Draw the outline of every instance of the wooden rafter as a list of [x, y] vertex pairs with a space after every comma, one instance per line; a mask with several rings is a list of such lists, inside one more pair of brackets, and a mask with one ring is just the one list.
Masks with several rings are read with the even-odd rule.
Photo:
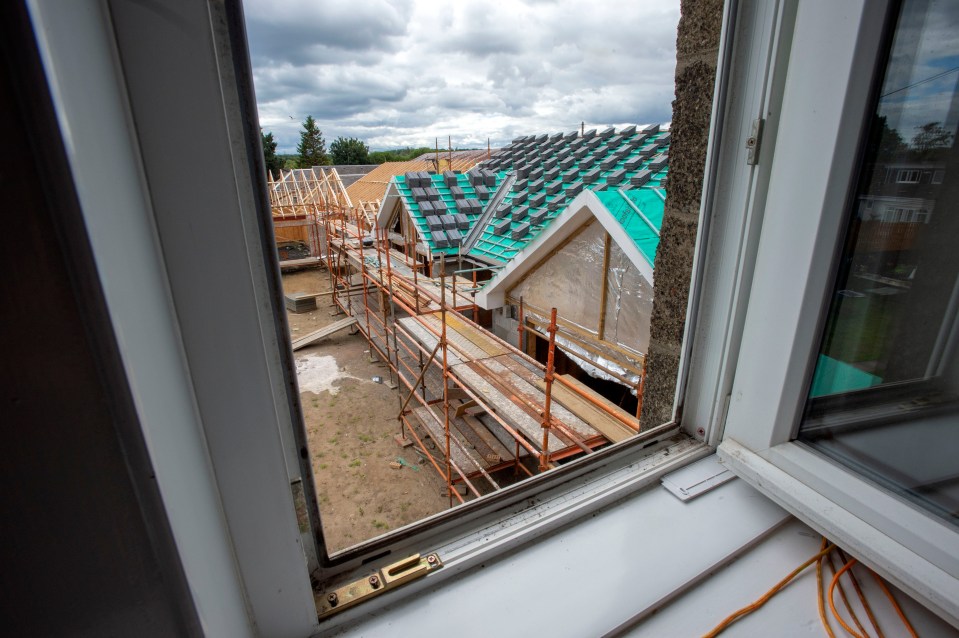
[[275, 179], [271, 173], [268, 180], [271, 207], [273, 219], [318, 219], [330, 215], [347, 214], [353, 206], [335, 168], [316, 168], [281, 171], [279, 177]]

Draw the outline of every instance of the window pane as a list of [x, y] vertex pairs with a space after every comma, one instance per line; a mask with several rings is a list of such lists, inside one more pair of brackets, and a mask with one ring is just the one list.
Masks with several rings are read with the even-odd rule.
[[959, 120], [959, 7], [955, 3], [921, 0], [904, 2], [895, 21], [890, 50], [866, 144], [859, 185], [849, 213], [849, 231], [815, 369], [799, 438], [955, 522], [959, 513], [959, 430], [954, 414], [956, 384], [955, 343], [959, 253], [954, 246], [959, 233], [956, 133]]

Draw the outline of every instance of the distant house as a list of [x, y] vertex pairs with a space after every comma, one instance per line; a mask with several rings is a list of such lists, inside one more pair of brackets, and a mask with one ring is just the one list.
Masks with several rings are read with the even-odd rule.
[[335, 167], [314, 167], [283, 171], [275, 178], [269, 175], [268, 186], [275, 238], [280, 260], [300, 259], [321, 256], [325, 251], [325, 240], [322, 221], [324, 216], [332, 214], [345, 214], [352, 209], [352, 204]]
[[434, 153], [427, 153], [412, 160], [401, 162], [388, 162], [375, 166], [363, 175], [346, 184], [349, 196], [365, 223], [372, 227], [374, 219], [393, 177], [412, 171], [442, 171], [447, 170], [466, 171], [488, 157], [488, 150], [462, 150], [460, 151], [442, 151]]

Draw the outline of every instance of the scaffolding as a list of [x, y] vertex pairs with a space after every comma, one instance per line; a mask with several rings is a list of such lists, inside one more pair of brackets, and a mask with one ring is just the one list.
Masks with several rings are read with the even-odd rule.
[[[551, 355], [545, 365], [480, 326], [473, 294], [477, 287], [477, 268], [448, 272], [445, 255], [439, 255], [439, 276], [433, 279], [424, 272], [428, 266], [415, 251], [393, 249], [386, 229], [368, 228], [363, 210], [355, 209], [346, 214], [323, 216], [326, 262], [330, 278], [331, 298], [338, 311], [356, 319], [358, 328], [370, 345], [370, 354], [388, 365], [390, 381], [398, 390], [398, 442], [413, 446], [444, 480], [451, 505], [494, 491], [513, 481], [548, 470], [565, 459], [594, 453], [597, 449], [635, 435], [639, 429], [638, 420], [573, 378], [554, 373]], [[548, 330], [550, 354], [555, 349], [556, 317], [554, 309]]]
[[317, 260], [325, 257], [326, 240], [323, 234], [325, 217], [347, 217], [352, 209], [352, 204], [335, 168], [314, 167], [316, 168], [281, 170], [278, 178], [268, 173], [268, 187], [276, 240], [281, 261], [299, 258]]
[[[351, 215], [325, 216], [326, 259], [333, 301], [338, 311], [357, 319], [357, 326], [370, 345], [370, 354], [388, 365], [391, 384], [398, 388], [398, 442], [413, 445], [445, 482], [451, 505], [500, 489], [506, 483], [550, 469], [566, 459], [589, 453], [638, 433], [639, 421], [571, 377], [554, 373], [551, 356], [545, 365], [476, 324], [478, 310], [473, 299], [480, 267], [447, 273], [446, 255], [439, 256], [439, 278], [424, 275], [425, 263], [391, 247], [384, 229], [367, 230], [361, 209]], [[555, 348], [555, 309], [548, 329], [550, 353]]]

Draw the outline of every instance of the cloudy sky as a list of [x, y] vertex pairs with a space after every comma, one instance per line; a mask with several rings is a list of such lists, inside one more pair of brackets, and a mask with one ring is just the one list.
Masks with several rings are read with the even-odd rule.
[[338, 136], [362, 138], [374, 150], [432, 145], [438, 136], [443, 146], [450, 135], [455, 148], [485, 147], [489, 137], [494, 148], [527, 133], [573, 131], [585, 120], [587, 126], [668, 122], [671, 116], [679, 0], [628, 0], [586, 3], [579, 0], [527, 0], [521, 1], [428, 0], [244, 0], [260, 122], [277, 139], [279, 152], [294, 152], [303, 118], [314, 115], [328, 144]]

